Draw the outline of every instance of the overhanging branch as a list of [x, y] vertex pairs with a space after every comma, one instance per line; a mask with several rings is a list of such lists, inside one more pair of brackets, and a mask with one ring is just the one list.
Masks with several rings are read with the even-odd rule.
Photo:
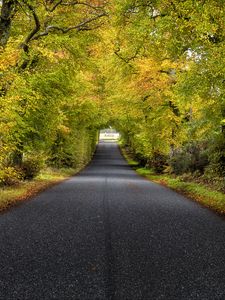
[[33, 29], [26, 38], [24, 42], [23, 42], [21, 46], [25, 52], [28, 52], [28, 45], [31, 40], [32, 40], [35, 35], [40, 29], [41, 27], [39, 19], [36, 13], [34, 8], [31, 4], [27, 3], [25, 3], [25, 4], [29, 10], [32, 14], [35, 24], [35, 27]]
[[62, 27], [55, 25], [50, 25], [46, 27], [44, 32], [42, 32], [35, 36], [34, 34], [30, 40], [36, 40], [44, 36], [47, 36], [50, 32], [55, 31], [59, 31], [64, 34], [69, 32], [73, 30], [82, 31], [92, 30], [93, 29], [87, 26], [88, 25], [94, 21], [108, 15], [104, 12], [92, 18], [87, 19], [80, 23], [76, 25], [67, 27]]
[[136, 49], [135, 54], [128, 58], [123, 57], [120, 53], [120, 48], [116, 50], [115, 49], [114, 53], [117, 57], [123, 61], [128, 64], [131, 62], [129, 61], [135, 60], [133, 59], [137, 58], [138, 55], [140, 51], [140, 48]]
[[62, 0], [59, 0], [59, 1], [55, 3], [55, 4], [52, 8], [48, 8], [46, 4], [45, 7], [46, 11], [51, 12], [53, 12], [62, 2]]

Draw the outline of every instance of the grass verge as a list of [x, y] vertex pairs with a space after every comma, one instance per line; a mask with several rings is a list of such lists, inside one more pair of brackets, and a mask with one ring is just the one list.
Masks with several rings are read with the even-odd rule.
[[5, 187], [0, 188], [0, 212], [7, 210], [7, 209], [33, 197], [39, 193], [45, 190], [50, 187], [55, 185], [67, 179], [71, 176], [79, 172], [82, 168], [82, 167], [75, 169], [56, 169], [48, 168], [42, 171], [36, 178], [31, 181], [26, 181], [22, 182], [15, 186]]
[[196, 201], [202, 205], [207, 207], [222, 215], [225, 215], [225, 194], [221, 192], [216, 191], [202, 184], [191, 182], [183, 181], [179, 176], [175, 176], [170, 174], [165, 174], [159, 175], [154, 173], [153, 169], [144, 168], [140, 168], [137, 161], [136, 161], [122, 148], [122, 153], [130, 166], [134, 168], [138, 174], [154, 182], [161, 184], [170, 188]]

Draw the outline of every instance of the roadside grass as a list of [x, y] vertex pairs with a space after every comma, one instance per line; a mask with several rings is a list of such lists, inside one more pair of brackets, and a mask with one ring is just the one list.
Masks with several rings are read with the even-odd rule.
[[47, 168], [41, 171], [41, 172], [37, 177], [30, 181], [21, 182], [14, 186], [4, 187], [0, 187], [0, 212], [1, 212], [13, 206], [34, 196], [52, 186], [67, 179], [71, 176], [79, 172], [83, 167], [80, 167], [76, 169], [68, 168], [70, 169], [59, 169]]
[[225, 215], [225, 194], [221, 192], [215, 190], [205, 185], [199, 183], [188, 181], [183, 181], [179, 176], [175, 176], [170, 174], [155, 174], [153, 170], [148, 168], [139, 167], [138, 162], [133, 159], [123, 148], [122, 152], [129, 165], [135, 169], [138, 174], [152, 181], [168, 187], [196, 201], [202, 205], [207, 207], [213, 210], [222, 215]]

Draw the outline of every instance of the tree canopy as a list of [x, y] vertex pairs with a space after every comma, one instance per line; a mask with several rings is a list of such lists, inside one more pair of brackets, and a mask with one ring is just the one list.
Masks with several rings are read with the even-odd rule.
[[225, 42], [225, 13], [223, 0], [128, 0], [124, 1], [90, 0], [81, 1], [63, 0], [3, 0], [0, 5], [1, 12], [0, 23], [0, 149], [0, 165], [2, 170], [13, 170], [27, 161], [37, 159], [45, 164], [52, 164], [56, 166], [73, 166], [88, 159], [94, 150], [98, 130], [110, 124], [120, 131], [124, 142], [143, 163], [155, 167], [159, 172], [163, 171], [179, 173], [188, 172], [198, 172], [212, 176], [224, 177], [225, 171]]

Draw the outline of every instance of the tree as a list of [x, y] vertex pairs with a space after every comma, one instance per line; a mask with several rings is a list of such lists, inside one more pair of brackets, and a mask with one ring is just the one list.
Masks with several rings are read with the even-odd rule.
[[[1, 86], [1, 124], [0, 129], [3, 161], [9, 161], [13, 155], [14, 165], [40, 149], [46, 161], [59, 165], [77, 164], [83, 157], [78, 155], [80, 149], [89, 157], [96, 135], [96, 131], [107, 124], [111, 124], [121, 132], [125, 141], [143, 162], [157, 166], [162, 170], [174, 158], [192, 149], [207, 153], [211, 166], [217, 166], [221, 177], [224, 169], [225, 112], [224, 89], [224, 17], [223, 1], [200, 0], [196, 1], [161, 0], [93, 1], [18, 1], [4, 0], [1, 5], [1, 17], [0, 22], [2, 53], [0, 58]], [[80, 138], [82, 131], [84, 139]], [[216, 147], [211, 147], [212, 142]]]

